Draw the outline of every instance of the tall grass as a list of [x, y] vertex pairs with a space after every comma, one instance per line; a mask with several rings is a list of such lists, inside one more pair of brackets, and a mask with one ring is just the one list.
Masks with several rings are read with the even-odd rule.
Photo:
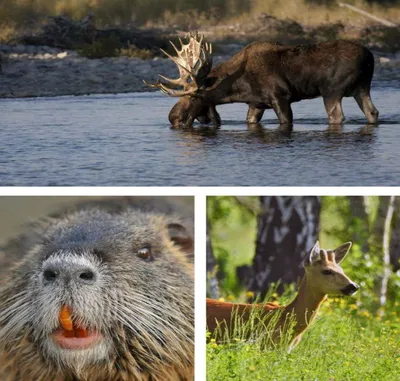
[[[169, 0], [12, 0], [0, 0], [0, 24], [13, 24], [19, 26], [43, 20], [50, 15], [64, 14], [73, 18], [82, 18], [91, 10], [95, 12], [99, 25], [111, 24], [115, 25], [133, 22], [143, 25], [149, 22], [175, 22], [180, 19], [179, 15], [184, 15], [190, 10], [199, 17], [202, 24], [241, 19], [251, 20], [262, 12], [281, 18], [288, 18], [310, 25], [319, 24], [324, 22], [349, 21], [360, 23], [368, 22], [365, 17], [340, 7], [334, 2], [322, 2], [327, 4], [323, 4], [310, 0]], [[384, 5], [372, 4], [364, 0], [347, 0], [351, 3], [375, 14], [398, 23], [400, 16], [400, 2], [396, 1], [393, 5]]]
[[237, 380], [248, 381], [261, 380], [265, 381], [272, 380], [305, 380], [334, 381], [338, 380], [391, 381], [399, 379], [400, 369], [400, 317], [398, 313], [399, 304], [387, 310], [383, 319], [378, 315], [373, 315], [362, 309], [358, 309], [357, 305], [342, 298], [335, 298], [325, 303], [319, 316], [304, 335], [299, 345], [289, 355], [284, 346], [275, 348], [263, 348], [254, 341], [234, 340], [227, 344], [220, 344], [212, 339], [207, 345], [207, 381], [228, 380]]
[[[219, 322], [217, 327], [214, 332], [209, 334], [209, 338], [213, 343], [217, 342], [226, 344], [250, 342], [257, 346], [261, 350], [268, 348], [288, 349], [294, 336], [295, 320], [293, 315], [283, 316], [283, 309], [278, 309], [267, 311], [263, 307], [265, 303], [272, 300], [276, 294], [278, 284], [274, 284], [269, 290], [263, 302], [256, 297], [252, 308], [242, 312], [237, 309], [233, 310], [229, 324], [229, 330], [225, 321]], [[293, 290], [287, 287], [280, 300], [285, 301], [289, 296], [292, 300]]]
[[[253, 5], [251, 10], [253, 14], [259, 14], [261, 11], [279, 18], [287, 18], [292, 19], [302, 24], [312, 26], [325, 23], [333, 23], [340, 22], [351, 25], [365, 25], [371, 23], [371, 20], [346, 8], [339, 7], [336, 1], [326, 2], [328, 4], [323, 4], [324, 2], [297, 0], [284, 0], [286, 1], [274, 0], [267, 1], [259, 0], [252, 0]], [[400, 3], [380, 5], [362, 0], [341, 0], [345, 3], [349, 3], [375, 15], [392, 21], [398, 24], [400, 17]]]

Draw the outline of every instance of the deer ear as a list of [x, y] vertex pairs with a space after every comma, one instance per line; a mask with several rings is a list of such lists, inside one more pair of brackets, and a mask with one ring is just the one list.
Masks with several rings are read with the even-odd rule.
[[319, 260], [320, 256], [320, 250], [319, 241], [317, 240], [314, 246], [306, 257], [303, 264], [305, 268], [306, 267], [310, 265], [316, 261]]
[[352, 242], [347, 242], [338, 247], [334, 250], [336, 263], [340, 263], [342, 261], [349, 251], [352, 245]]
[[182, 225], [178, 223], [171, 223], [167, 225], [168, 233], [170, 240], [184, 252], [189, 256], [187, 257], [193, 258], [194, 254], [194, 247], [193, 238], [190, 234], [188, 230]]

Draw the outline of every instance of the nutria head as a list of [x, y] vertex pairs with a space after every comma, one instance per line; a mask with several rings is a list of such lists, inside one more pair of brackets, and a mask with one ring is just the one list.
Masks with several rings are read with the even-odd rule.
[[49, 219], [33, 232], [32, 245], [21, 261], [14, 266], [0, 289], [0, 355], [2, 366], [0, 373], [2, 380], [82, 380], [98, 381], [115, 380], [172, 380], [189, 378], [193, 368], [194, 299], [193, 270], [189, 252], [193, 249], [190, 236], [179, 220], [172, 216], [160, 216], [131, 210], [120, 214], [113, 214], [98, 210], [87, 210], [65, 215], [61, 218]]

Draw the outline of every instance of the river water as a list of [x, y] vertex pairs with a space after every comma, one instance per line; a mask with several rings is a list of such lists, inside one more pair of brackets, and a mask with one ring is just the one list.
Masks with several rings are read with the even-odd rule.
[[0, 185], [39, 186], [337, 186], [369, 185], [378, 186], [400, 185], [400, 89], [387, 87], [374, 87], [372, 93], [373, 100], [380, 113], [380, 125], [373, 127], [366, 125], [366, 120], [353, 99], [345, 99], [343, 104], [346, 121], [342, 129], [329, 129], [321, 97], [292, 105], [295, 120], [292, 133], [281, 131], [273, 111], [266, 111], [261, 125], [250, 128], [244, 123], [247, 107], [240, 104], [225, 105], [218, 108], [223, 121], [221, 129], [198, 127], [188, 130], [175, 130], [170, 128], [167, 117], [170, 109], [176, 100], [154, 93], [140, 93], [70, 97], [11, 99], [0, 99]]

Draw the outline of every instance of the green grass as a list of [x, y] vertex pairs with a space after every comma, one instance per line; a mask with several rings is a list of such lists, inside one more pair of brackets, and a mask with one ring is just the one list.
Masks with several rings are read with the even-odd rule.
[[207, 344], [207, 381], [234, 380], [264, 381], [271, 380], [300, 380], [337, 381], [341, 380], [384, 381], [398, 380], [400, 373], [400, 317], [397, 312], [399, 305], [395, 305], [385, 313], [383, 317], [375, 316], [347, 299], [338, 298], [327, 301], [323, 306], [319, 315], [306, 333], [298, 346], [289, 355], [284, 347], [276, 349], [266, 349], [261, 347], [257, 341], [247, 342], [236, 337], [228, 344], [219, 344], [213, 340]]

